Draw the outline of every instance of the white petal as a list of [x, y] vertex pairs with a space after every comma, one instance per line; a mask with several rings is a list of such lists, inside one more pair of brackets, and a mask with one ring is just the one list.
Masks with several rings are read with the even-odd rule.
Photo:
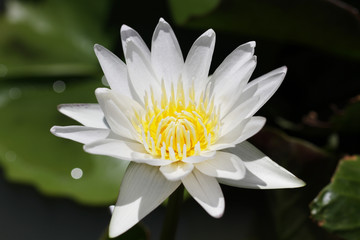
[[103, 71], [106, 78], [112, 90], [119, 93], [127, 96], [131, 98], [136, 99], [136, 101], [141, 102], [129, 80], [128, 77], [127, 67], [126, 66], [121, 59], [120, 59], [110, 51], [101, 45], [95, 44], [94, 49], [96, 55], [98, 59]]
[[238, 98], [237, 95], [241, 94], [242, 91], [249, 79], [256, 66], [256, 57], [252, 55], [254, 54], [255, 42], [248, 42], [248, 43], [241, 45], [225, 58], [225, 59], [215, 71], [210, 80], [211, 84], [211, 91], [215, 96], [216, 102], [220, 102], [224, 103], [221, 109], [222, 115], [226, 114], [234, 103], [234, 101]]
[[[257, 112], [269, 99], [276, 91], [279, 87], [283, 80], [285, 76], [287, 71], [287, 67], [283, 67], [276, 69], [252, 81], [246, 86], [245, 91], [251, 88], [255, 86], [253, 85], [257, 85], [257, 90], [254, 94], [254, 96], [259, 96], [260, 98], [258, 104], [254, 107], [253, 111], [250, 112], [248, 116], [251, 116]], [[245, 99], [241, 98], [237, 102], [241, 102]]]
[[[135, 109], [140, 107], [135, 104], [137, 103], [128, 98], [122, 95], [115, 96], [110, 89], [102, 88], [98, 88], [95, 92], [98, 101], [105, 115], [107, 122], [115, 133], [119, 135], [130, 139], [139, 141], [138, 135], [131, 122], [131, 119], [134, 115], [134, 111], [132, 108], [133, 105]], [[118, 97], [124, 98], [124, 101], [121, 101], [121, 99], [117, 99]]]
[[216, 102], [221, 102], [221, 106], [220, 111], [221, 116], [225, 116], [234, 108], [234, 104], [238, 101], [237, 100], [241, 95], [255, 68], [257, 63], [256, 60], [256, 56], [253, 56], [249, 61], [245, 63], [243, 67], [242, 67], [232, 75], [228, 76], [229, 78], [226, 84], [221, 84], [223, 85], [217, 87], [214, 91], [214, 97]]
[[207, 176], [195, 169], [183, 179], [181, 179], [186, 189], [193, 198], [213, 217], [218, 218], [222, 216], [224, 211], [225, 205], [224, 198], [220, 187], [218, 182], [217, 182], [216, 178]]
[[238, 147], [227, 150], [239, 156], [244, 163], [247, 170], [245, 177], [243, 179], [239, 180], [219, 179], [219, 183], [220, 182], [227, 185], [245, 188], [264, 189], [292, 188], [294, 188], [305, 186], [304, 182], [282, 167], [280, 166], [255, 147], [249, 143], [245, 141], [237, 146]]
[[208, 151], [206, 152], [201, 152], [200, 155], [191, 156], [186, 158], [182, 159], [183, 162], [192, 163], [199, 163], [209, 159], [213, 157], [216, 153], [216, 151]]
[[245, 175], [246, 170], [244, 165], [240, 159], [236, 155], [229, 153], [217, 151], [214, 157], [206, 161], [194, 165], [196, 168], [203, 173], [209, 176], [221, 178], [225, 178], [229, 179], [238, 180], [242, 179]]
[[108, 128], [107, 124], [106, 124], [103, 112], [99, 104], [62, 104], [58, 106], [58, 110], [63, 114], [77, 121], [85, 126], [89, 127], [100, 128]]
[[254, 52], [255, 45], [256, 45], [254, 41], [243, 44], [236, 49], [228, 55], [215, 71], [211, 78], [211, 82], [213, 83], [213, 88], [220, 91], [222, 87], [227, 84], [231, 78], [229, 77], [233, 75], [237, 72], [248, 62], [252, 59]]
[[168, 92], [170, 92], [172, 82], [175, 86], [180, 77], [181, 71], [183, 67], [184, 62], [181, 50], [176, 37], [171, 27], [165, 20], [161, 18], [154, 32], [152, 40], [151, 53], [151, 60], [154, 71], [158, 79], [163, 79]]
[[146, 91], [150, 92], [150, 87], [152, 87], [156, 97], [160, 97], [160, 81], [157, 79], [151, 64], [150, 52], [148, 48], [142, 39], [136, 31], [125, 25], [123, 25], [121, 29], [121, 35], [123, 48], [127, 66], [130, 79], [138, 96], [144, 96]]
[[66, 127], [58, 126], [53, 126], [50, 131], [56, 136], [68, 139], [85, 144], [86, 144], [102, 139], [104, 139], [109, 135], [110, 131], [109, 129], [102, 129], [89, 127], [79, 126], [64, 126]]
[[189, 87], [194, 86], [195, 91], [200, 91], [204, 89], [208, 80], [208, 75], [214, 49], [215, 43], [215, 32], [211, 29], [209, 29], [196, 40], [190, 50], [188, 54], [185, 62], [183, 75], [185, 88]]
[[259, 97], [258, 96], [256, 97], [252, 97], [243, 102], [234, 109], [227, 115], [223, 118], [221, 120], [223, 123], [222, 130], [221, 128], [221, 133], [225, 135], [229, 132], [249, 115], [249, 111], [250, 113], [259, 101]]
[[137, 162], [157, 166], [166, 165], [172, 162], [168, 160], [156, 159], [154, 158], [146, 152], [143, 145], [135, 142], [128, 142], [123, 140], [111, 139], [104, 139], [84, 145], [84, 150], [89, 153], [94, 154], [109, 156], [117, 158], [124, 160]]
[[160, 172], [158, 168], [149, 166], [144, 164], [131, 163], [129, 166], [122, 181], [118, 200], [114, 209], [109, 228], [109, 234], [112, 238], [124, 233], [157, 207], [180, 185], [181, 181], [168, 181]]
[[179, 161], [177, 162], [175, 162], [168, 165], [162, 166], [161, 165], [160, 170], [165, 177], [170, 181], [177, 181], [188, 175], [193, 169], [194, 167], [194, 165], [190, 163], [186, 163]]
[[210, 146], [209, 150], [218, 150], [231, 147], [234, 147], [235, 145], [244, 141], [256, 134], [264, 125], [266, 121], [266, 119], [262, 117], [252, 117], [245, 119], [233, 128], [231, 131], [224, 135], [220, 137], [220, 138], [214, 145]]

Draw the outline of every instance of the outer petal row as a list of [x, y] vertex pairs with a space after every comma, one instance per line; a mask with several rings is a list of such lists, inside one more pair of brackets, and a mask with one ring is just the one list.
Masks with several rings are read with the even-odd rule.
[[110, 130], [108, 129], [104, 129], [96, 128], [81, 126], [64, 126], [66, 127], [58, 126], [53, 126], [50, 131], [56, 136], [72, 140], [81, 143], [86, 144], [97, 141], [98, 140], [104, 139], [110, 134]]
[[85, 126], [89, 127], [100, 128], [108, 128], [108, 127], [105, 120], [103, 111], [101, 109], [99, 104], [62, 104], [58, 106], [58, 110], [63, 114], [77, 121]]
[[304, 182], [285, 169], [274, 162], [268, 157], [255, 147], [251, 144], [247, 142], [243, 142], [235, 148], [228, 149], [228, 151], [233, 153], [240, 157], [240, 158], [244, 163], [247, 170], [244, 178], [240, 180], [234, 180], [219, 178], [219, 182], [227, 185], [244, 188], [267, 189], [290, 188], [295, 188], [304, 186], [306, 184]]
[[196, 164], [195, 166], [198, 170], [206, 175], [214, 177], [238, 180], [242, 179], [245, 175], [246, 170], [244, 165], [240, 158], [233, 154], [224, 152], [217, 151], [214, 157], [206, 161]]
[[208, 176], [202, 173], [195, 168], [192, 172], [182, 179], [183, 184], [192, 197], [213, 217], [218, 218], [222, 216], [225, 208], [225, 203], [223, 195], [219, 184], [216, 178]]
[[109, 230], [110, 237], [115, 237], [123, 233], [128, 230], [159, 205], [180, 185], [181, 181], [168, 181], [160, 172], [158, 168], [143, 164], [131, 163], [128, 168], [122, 181], [118, 200], [115, 206], [111, 220]]
[[101, 45], [95, 44], [94, 49], [96, 55], [98, 59], [103, 71], [106, 78], [112, 90], [118, 93], [129, 97], [134, 99], [140, 103], [141, 102], [128, 76], [127, 67], [124, 62], [115, 55], [110, 51]]

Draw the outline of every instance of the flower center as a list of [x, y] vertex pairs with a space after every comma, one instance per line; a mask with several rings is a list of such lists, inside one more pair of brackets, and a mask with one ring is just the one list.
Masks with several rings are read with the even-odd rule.
[[172, 84], [171, 89], [171, 93], [168, 98], [164, 83], [162, 81], [162, 88], [161, 99], [158, 104], [151, 90], [151, 96], [145, 95], [145, 113], [140, 115], [136, 114], [136, 119], [133, 124], [139, 135], [147, 151], [154, 156], [156, 156], [174, 161], [179, 161], [187, 157], [195, 155], [199, 155], [201, 151], [205, 150], [217, 139], [220, 126], [219, 115], [219, 110], [214, 109], [214, 100], [209, 98], [209, 92], [202, 92], [196, 102], [195, 91], [191, 86], [186, 97], [183, 87], [183, 83], [179, 80], [177, 86], [177, 91], [176, 95]]

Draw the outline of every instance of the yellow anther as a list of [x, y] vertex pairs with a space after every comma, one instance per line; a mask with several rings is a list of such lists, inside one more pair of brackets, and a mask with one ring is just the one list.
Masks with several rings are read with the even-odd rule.
[[[219, 106], [215, 106], [214, 99], [210, 95], [209, 90], [206, 92], [201, 92], [199, 96], [193, 86], [188, 89], [184, 89], [183, 81], [179, 80], [176, 85], [176, 92], [173, 84], [171, 84], [170, 95], [167, 95], [164, 79], [161, 83], [162, 92], [160, 97], [154, 95], [153, 89], [145, 93], [144, 99], [145, 107], [145, 111], [140, 112], [135, 111], [134, 117], [131, 121], [137, 131], [146, 151], [156, 157], [173, 161], [179, 161], [193, 155], [198, 155], [216, 141], [220, 129], [219, 110]], [[199, 97], [197, 103], [195, 100], [195, 94]]]

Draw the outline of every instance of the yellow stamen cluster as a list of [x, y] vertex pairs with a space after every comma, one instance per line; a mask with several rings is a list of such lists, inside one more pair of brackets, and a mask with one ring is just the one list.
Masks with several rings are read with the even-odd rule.
[[136, 113], [136, 119], [133, 119], [132, 123], [139, 135], [147, 151], [154, 156], [156, 156], [174, 161], [178, 161], [190, 156], [198, 155], [217, 140], [220, 126], [219, 111], [214, 108], [214, 98], [210, 99], [209, 92], [202, 92], [196, 102], [194, 87], [189, 87], [187, 96], [185, 96], [183, 84], [179, 79], [177, 86], [176, 95], [172, 84], [169, 98], [167, 95], [164, 82], [162, 82], [161, 90], [162, 90], [160, 102], [156, 101], [152, 89], [149, 96], [145, 93], [145, 114]]

